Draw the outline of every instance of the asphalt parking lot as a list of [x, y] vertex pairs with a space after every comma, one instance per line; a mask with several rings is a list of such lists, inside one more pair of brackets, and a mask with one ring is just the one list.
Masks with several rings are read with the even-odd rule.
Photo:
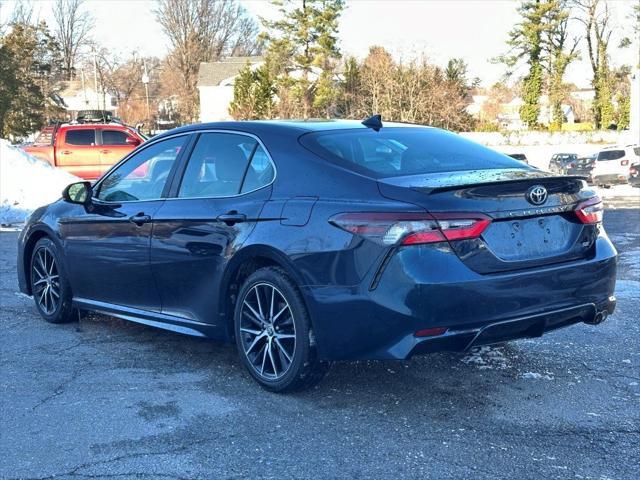
[[371, 362], [336, 364], [324, 382], [309, 392], [286, 396], [261, 391], [242, 369], [232, 347], [170, 333], [100, 315], [92, 315], [77, 324], [54, 326], [41, 321], [30, 299], [17, 293], [15, 266], [17, 232], [0, 232], [0, 302], [1, 382], [0, 477], [4, 479], [90, 478], [161, 479], [292, 478], [399, 478], [638, 479], [640, 472], [640, 210], [607, 210], [604, 223], [620, 254], [616, 314], [598, 327], [579, 325], [533, 340], [523, 340], [466, 354], [439, 354], [393, 363]]

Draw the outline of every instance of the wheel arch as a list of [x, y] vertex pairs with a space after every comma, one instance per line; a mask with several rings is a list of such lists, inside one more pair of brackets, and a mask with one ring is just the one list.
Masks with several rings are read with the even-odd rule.
[[33, 228], [28, 234], [24, 243], [21, 268], [24, 274], [26, 293], [30, 295], [32, 294], [31, 283], [31, 261], [36, 243], [43, 238], [48, 238], [60, 248], [60, 245], [57, 236], [50, 229], [43, 225]]
[[[240, 250], [233, 256], [226, 268], [220, 284], [220, 315], [225, 319], [227, 339], [233, 339], [233, 320], [237, 293], [245, 279], [254, 272], [261, 268], [268, 267], [278, 267], [285, 271], [298, 287], [304, 284], [303, 278], [286, 254], [272, 247], [265, 245], [251, 245]], [[310, 311], [308, 316], [312, 317]]]

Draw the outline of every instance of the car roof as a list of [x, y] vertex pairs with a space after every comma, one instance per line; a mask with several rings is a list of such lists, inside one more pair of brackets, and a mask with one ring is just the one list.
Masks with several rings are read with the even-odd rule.
[[[159, 138], [179, 133], [195, 132], [205, 130], [217, 129], [222, 130], [233, 130], [255, 134], [267, 132], [296, 135], [296, 136], [311, 132], [330, 131], [354, 129], [368, 129], [358, 120], [316, 119], [310, 119], [308, 120], [262, 120], [240, 121], [231, 121], [213, 122], [187, 125], [163, 133], [153, 138]], [[391, 122], [383, 122], [383, 127], [397, 127], [414, 128], [418, 127], [427, 128], [433, 128], [414, 124]]]
[[99, 127], [118, 128], [130, 130], [134, 127], [118, 123], [90, 122], [87, 123], [64, 123], [59, 126], [60, 129], [72, 129], [76, 128]]

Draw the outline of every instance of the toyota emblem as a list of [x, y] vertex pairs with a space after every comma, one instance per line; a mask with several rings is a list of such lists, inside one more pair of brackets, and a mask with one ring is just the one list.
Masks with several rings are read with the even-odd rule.
[[546, 202], [548, 195], [547, 189], [544, 186], [536, 185], [530, 188], [526, 193], [526, 197], [529, 202], [534, 205], [541, 205]]

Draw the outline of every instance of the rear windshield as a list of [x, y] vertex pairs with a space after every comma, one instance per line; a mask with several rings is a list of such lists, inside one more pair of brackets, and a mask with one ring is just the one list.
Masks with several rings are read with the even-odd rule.
[[305, 147], [321, 157], [357, 172], [377, 178], [453, 171], [512, 168], [528, 169], [526, 165], [505, 155], [475, 143], [456, 134], [433, 128], [401, 127], [386, 127], [377, 132], [371, 129], [359, 129], [310, 133], [302, 136], [300, 141]]
[[623, 157], [624, 157], [625, 153], [623, 150], [611, 150], [607, 151], [601, 151], [598, 155], [598, 161], [615, 160], [619, 159]]

